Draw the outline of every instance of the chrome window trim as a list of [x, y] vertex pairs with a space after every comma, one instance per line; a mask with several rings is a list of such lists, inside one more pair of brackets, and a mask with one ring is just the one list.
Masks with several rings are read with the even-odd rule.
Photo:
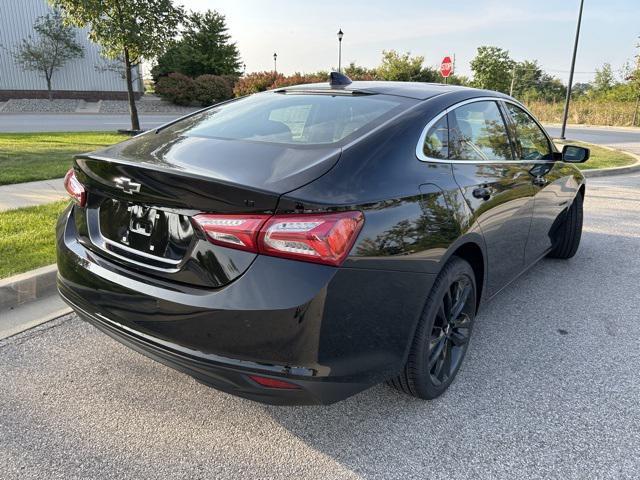
[[[447, 159], [439, 159], [426, 156], [423, 151], [424, 143], [428, 132], [435, 124], [446, 115], [456, 109], [467, 104], [485, 101], [501, 102], [510, 103], [524, 110], [534, 121], [545, 135], [553, 151], [554, 151], [554, 144], [546, 131], [531, 112], [523, 105], [516, 101], [509, 98], [484, 96], [485, 97], [476, 97], [459, 102], [447, 108], [431, 119], [423, 129], [415, 149], [416, 156], [420, 161], [425, 162], [452, 164], [507, 164], [530, 163], [554, 163], [556, 160], [495, 160], [485, 161], [481, 160]], [[506, 129], [509, 126], [505, 125]]]

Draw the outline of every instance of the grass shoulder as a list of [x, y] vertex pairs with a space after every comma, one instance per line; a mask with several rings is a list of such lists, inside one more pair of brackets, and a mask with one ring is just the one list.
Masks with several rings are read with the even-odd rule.
[[636, 163], [636, 158], [622, 151], [608, 148], [584, 142], [573, 140], [567, 140], [563, 141], [557, 140], [553, 140], [560, 151], [564, 144], [569, 144], [587, 147], [591, 152], [590, 158], [587, 162], [575, 165], [582, 170], [609, 168], [627, 166]]
[[62, 132], [58, 133], [0, 133], [0, 185], [12, 184], [63, 177], [71, 165], [73, 155], [102, 148], [124, 140], [129, 137], [120, 134], [101, 132]]
[[55, 241], [55, 226], [58, 218], [69, 202], [65, 200], [44, 205], [22, 208], [0, 212], [0, 279], [51, 264], [56, 262]]

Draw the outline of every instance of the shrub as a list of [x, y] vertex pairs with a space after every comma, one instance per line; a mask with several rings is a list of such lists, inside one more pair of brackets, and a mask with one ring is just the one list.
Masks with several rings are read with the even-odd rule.
[[180, 73], [170, 73], [168, 76], [162, 77], [156, 82], [155, 91], [160, 97], [172, 103], [179, 105], [190, 105], [195, 99], [195, 83], [193, 79]]
[[236, 97], [247, 95], [264, 91], [269, 89], [278, 81], [284, 80], [284, 75], [274, 72], [266, 72], [257, 72], [248, 74], [240, 78], [235, 85], [233, 91]]
[[327, 73], [321, 72], [309, 74], [304, 74], [296, 72], [292, 75], [286, 77], [282, 76], [276, 79], [276, 81], [268, 88], [279, 88], [296, 85], [302, 84], [327, 82], [329, 78], [329, 74]]
[[197, 77], [194, 82], [195, 88], [194, 96], [195, 100], [203, 106], [207, 106], [216, 103], [229, 99], [233, 97], [233, 86], [232, 79], [236, 79], [233, 77], [229, 78], [224, 76], [210, 75], [206, 74]]

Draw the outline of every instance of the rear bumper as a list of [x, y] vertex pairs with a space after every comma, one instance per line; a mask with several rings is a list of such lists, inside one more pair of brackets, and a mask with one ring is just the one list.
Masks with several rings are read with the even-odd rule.
[[[302, 262], [259, 256], [243, 275], [221, 289], [201, 289], [167, 284], [159, 280], [142, 276], [91, 252], [76, 242], [71, 210], [63, 215], [58, 225], [57, 238], [60, 294], [80, 316], [117, 340], [154, 359], [188, 374], [206, 384], [230, 393], [266, 403], [281, 404], [327, 404], [345, 398], [398, 373], [404, 363], [417, 321], [434, 277], [426, 274], [370, 269], [336, 268]], [[299, 386], [296, 390], [265, 388], [247, 377], [251, 374], [282, 379]]]
[[[90, 313], [65, 296], [63, 286], [60, 290], [61, 296], [81, 318], [124, 345], [154, 360], [191, 376], [199, 382], [225, 392], [259, 402], [276, 405], [297, 405], [330, 404], [350, 396], [370, 386], [366, 384], [333, 382], [326, 379], [320, 381], [289, 374], [290, 369], [285, 366], [272, 365], [267, 368], [245, 362], [219, 357], [214, 361], [182, 352], [144, 337], [139, 334], [100, 315]], [[276, 389], [262, 387], [248, 377], [253, 374], [271, 378], [284, 379], [297, 385], [299, 389]]]

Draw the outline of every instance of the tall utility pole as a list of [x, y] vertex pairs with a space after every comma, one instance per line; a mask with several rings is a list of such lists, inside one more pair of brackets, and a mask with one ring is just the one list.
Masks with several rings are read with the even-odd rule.
[[574, 45], [572, 60], [566, 98], [565, 103], [561, 133], [560, 138], [565, 139], [566, 124], [567, 122], [570, 102], [573, 78], [579, 38], [581, 23], [583, 8], [584, 0], [580, 0], [580, 5]]
[[342, 73], [341, 72], [341, 43], [344, 35], [341, 29], [339, 29], [339, 31], [337, 34], [337, 35], [339, 42], [339, 53], [338, 72]]

